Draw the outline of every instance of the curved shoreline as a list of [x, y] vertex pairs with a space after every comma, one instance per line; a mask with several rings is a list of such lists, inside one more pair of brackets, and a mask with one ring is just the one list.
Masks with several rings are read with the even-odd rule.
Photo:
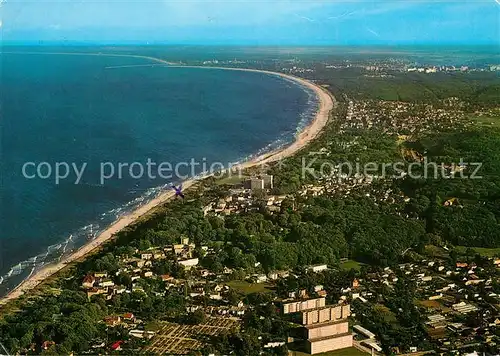
[[[135, 57], [141, 57], [163, 63], [175, 68], [191, 68], [214, 69], [254, 72], [267, 74], [291, 80], [314, 91], [319, 101], [319, 106], [312, 122], [303, 129], [296, 137], [295, 141], [286, 147], [261, 155], [232, 168], [246, 169], [261, 164], [273, 162], [290, 156], [303, 148], [321, 132], [328, 122], [330, 112], [336, 105], [334, 97], [325, 89], [305, 79], [282, 73], [256, 69], [194, 66], [170, 65], [171, 63], [158, 58], [129, 55]], [[6, 295], [0, 299], [0, 305], [4, 305], [10, 301], [16, 299], [27, 292], [35, 288], [46, 279], [52, 276], [70, 264], [93, 253], [103, 244], [111, 239], [115, 234], [134, 223], [140, 218], [150, 213], [156, 208], [174, 197], [174, 192], [170, 190], [160, 194], [159, 196], [128, 214], [121, 217], [94, 239], [60, 261], [56, 263], [49, 264], [26, 279]], [[185, 190], [190, 188], [198, 179], [190, 179], [182, 183]]]

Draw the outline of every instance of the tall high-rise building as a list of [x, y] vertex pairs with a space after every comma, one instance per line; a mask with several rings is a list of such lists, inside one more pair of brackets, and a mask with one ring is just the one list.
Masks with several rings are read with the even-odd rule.
[[353, 336], [349, 331], [347, 318], [350, 316], [350, 305], [335, 305], [302, 312], [302, 321], [304, 330], [305, 348], [308, 353], [313, 354], [321, 353], [345, 348], [352, 347], [353, 343]]
[[353, 346], [353, 337], [350, 331], [347, 318], [350, 316], [350, 305], [346, 304], [332, 305], [324, 305], [325, 298], [318, 298], [296, 302], [283, 303], [283, 314], [295, 313], [295, 321], [299, 322], [302, 326], [300, 337], [303, 341], [303, 346], [306, 352], [312, 355], [351, 347]]
[[259, 177], [264, 181], [264, 185], [265, 189], [272, 189], [273, 187], [273, 175], [263, 174]]

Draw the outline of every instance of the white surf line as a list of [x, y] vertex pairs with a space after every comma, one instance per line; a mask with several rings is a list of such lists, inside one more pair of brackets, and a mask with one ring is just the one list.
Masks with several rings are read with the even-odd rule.
[[29, 51], [3, 51], [0, 53], [7, 54], [17, 54], [40, 55], [65, 55], [88, 56], [94, 56], [113, 57], [117, 57], [147, 59], [152, 61], [161, 63], [169, 65], [179, 65], [179, 63], [171, 62], [158, 58], [147, 56], [128, 54], [117, 54], [107, 53], [97, 52], [99, 53], [91, 52], [47, 52], [39, 51], [41, 52]]
[[32, 269], [30, 273], [26, 278], [27, 279], [29, 279], [33, 274], [36, 268], [36, 266], [32, 267]]
[[[142, 58], [166, 64], [172, 67], [189, 68], [217, 69], [263, 73], [280, 77], [280, 78], [293, 80], [306, 87], [314, 90], [317, 94], [319, 101], [319, 107], [313, 122], [304, 128], [302, 135], [298, 136], [295, 142], [285, 148], [280, 148], [254, 157], [250, 156], [250, 160], [245, 161], [240, 164], [220, 170], [225, 173], [230, 169], [245, 169], [259, 165], [280, 160], [291, 156], [302, 149], [321, 133], [329, 120], [328, 113], [336, 107], [335, 97], [324, 88], [306, 79], [283, 73], [256, 69], [213, 66], [180, 65], [154, 57], [135, 55], [110, 54], [107, 56]], [[48, 277], [53, 275], [71, 263], [80, 258], [85, 258], [97, 248], [111, 239], [120, 231], [134, 223], [140, 218], [149, 214], [154, 209], [175, 197], [171, 190], [165, 190], [158, 197], [130, 212], [125, 212], [118, 214], [117, 219], [95, 237], [92, 242], [84, 245], [71, 254], [55, 264], [43, 262], [41, 269], [36, 273], [18, 285], [6, 295], [0, 298], [0, 305], [6, 304], [10, 300], [15, 299], [36, 287]], [[199, 178], [195, 177], [183, 182], [185, 191], [195, 185]], [[45, 52], [51, 54], [84, 55], [108, 55], [100, 53], [83, 53]], [[41, 255], [44, 259], [51, 253], [50, 249], [57, 245], [47, 247], [47, 252]], [[199, 179], [205, 178], [215, 175], [215, 172], [201, 175]], [[24, 52], [34, 54], [45, 54], [40, 52]], [[9, 271], [10, 276], [16, 266]], [[55, 250], [60, 249], [61, 244]], [[123, 210], [119, 207], [118, 212]]]
[[126, 68], [145, 67], [167, 67], [170, 65], [164, 64], [145, 64], [141, 65], [128, 65], [114, 66], [110, 66], [104, 68], [106, 69], [111, 69]]

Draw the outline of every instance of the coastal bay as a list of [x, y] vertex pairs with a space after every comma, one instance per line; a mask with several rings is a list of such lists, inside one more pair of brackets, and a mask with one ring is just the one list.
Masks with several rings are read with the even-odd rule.
[[[73, 261], [80, 259], [95, 250], [103, 243], [109, 240], [116, 233], [146, 214], [156, 206], [160, 205], [172, 198], [172, 191], [168, 190], [163, 192], [156, 190], [154, 195], [149, 199], [141, 201], [132, 209], [123, 213], [119, 216], [106, 227], [101, 229], [96, 237], [89, 241], [84, 241], [82, 246], [65, 251], [68, 244], [68, 239], [62, 255], [53, 262], [46, 262], [35, 267], [35, 263], [25, 263], [20, 265], [31, 269], [30, 273], [22, 283], [8, 293], [3, 302], [13, 299], [38, 285], [45, 279], [60, 270]], [[249, 70], [244, 70], [237, 68], [209, 68], [212, 73], [225, 72], [237, 70], [247, 72], [251, 75], [261, 75], [265, 77], [276, 78], [280, 81], [287, 80], [283, 82], [294, 82], [293, 86], [301, 90], [306, 89], [315, 93], [318, 100], [318, 107], [312, 109], [315, 113], [314, 120], [304, 128], [298, 127], [299, 132], [289, 135], [287, 139], [293, 138], [293, 142], [289, 145], [283, 145], [283, 141], [275, 148], [268, 144], [266, 149], [261, 150], [261, 153], [242, 160], [241, 168], [248, 168], [255, 165], [274, 161], [290, 155], [303, 147], [321, 131], [328, 119], [328, 114], [333, 106], [333, 101], [330, 95], [320, 87], [308, 81], [289, 75], [267, 71]], [[206, 73], [206, 68], [192, 67], [184, 68], [174, 67], [167, 70], [202, 70]], [[195, 180], [189, 180], [184, 183], [184, 189], [189, 188]], [[154, 59], [147, 57], [147, 59], [161, 62], [161, 59]], [[292, 88], [287, 84], [288, 91]], [[32, 257], [31, 262], [37, 262]]]

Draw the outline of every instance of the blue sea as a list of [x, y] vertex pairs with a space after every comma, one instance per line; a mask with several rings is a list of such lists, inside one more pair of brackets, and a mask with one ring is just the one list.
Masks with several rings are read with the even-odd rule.
[[[139, 164], [146, 168], [148, 160], [156, 164], [167, 162], [173, 166], [179, 162], [222, 163], [239, 162], [291, 142], [299, 129], [309, 123], [317, 107], [317, 99], [311, 91], [291, 81], [267, 74], [202, 68], [177, 68], [162, 66], [143, 58], [68, 54], [56, 53], [4, 53], [0, 55], [2, 70], [0, 85], [1, 112], [0, 127], [1, 180], [0, 189], [0, 294], [4, 294], [44, 265], [81, 246], [92, 234], [103, 230], [120, 216], [153, 198], [170, 183], [177, 183], [180, 179], [139, 176]], [[121, 164], [134, 164], [136, 169], [131, 176], [127, 167], [122, 169], [122, 177], [115, 176], [102, 183], [100, 176], [102, 163], [116, 168]], [[73, 165], [67, 178], [56, 182], [54, 176], [56, 164], [63, 170], [63, 163]], [[85, 165], [79, 183], [73, 167], [80, 169]]]

